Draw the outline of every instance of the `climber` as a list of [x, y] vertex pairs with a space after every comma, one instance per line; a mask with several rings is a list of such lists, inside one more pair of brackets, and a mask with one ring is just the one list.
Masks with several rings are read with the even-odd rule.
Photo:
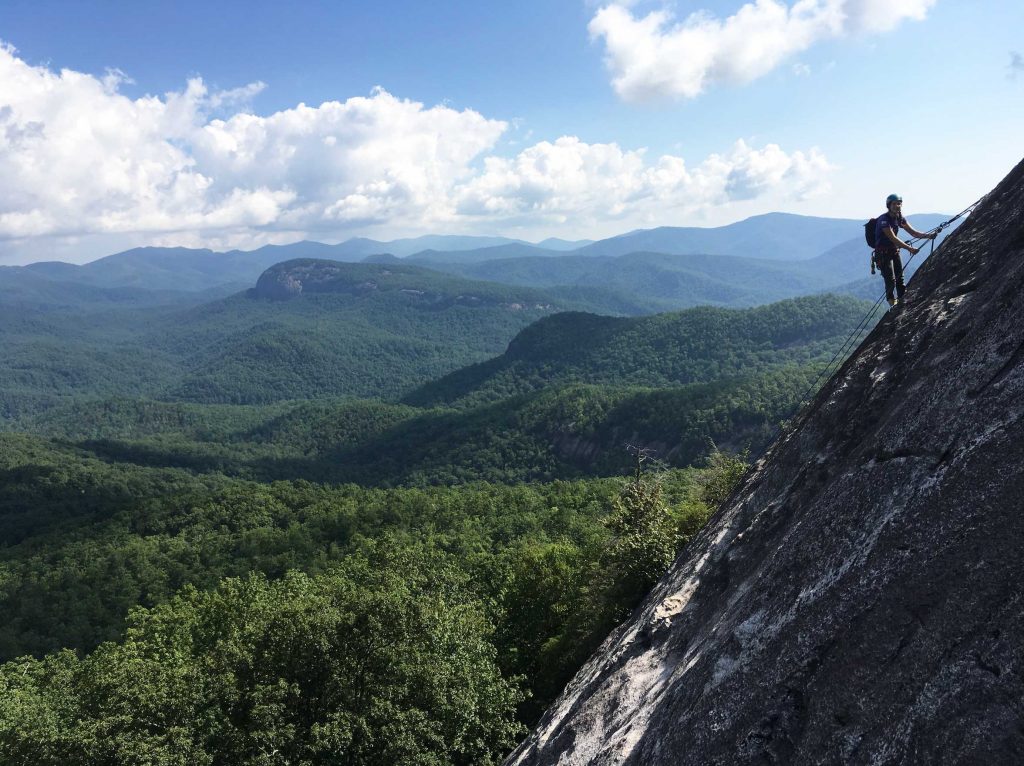
[[911, 227], [902, 214], [902, 198], [896, 194], [890, 194], [886, 200], [887, 212], [878, 217], [875, 224], [875, 245], [874, 259], [884, 279], [887, 300], [891, 308], [904, 299], [905, 287], [902, 263], [899, 250], [905, 248], [915, 255], [920, 250], [897, 238], [898, 229], [902, 228], [914, 237], [933, 240], [938, 232], [924, 233], [920, 232]]

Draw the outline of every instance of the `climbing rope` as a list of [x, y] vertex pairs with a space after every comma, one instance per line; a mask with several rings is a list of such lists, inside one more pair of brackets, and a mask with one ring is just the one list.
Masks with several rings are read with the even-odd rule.
[[[833, 365], [845, 358], [846, 354], [853, 349], [854, 343], [859, 342], [861, 333], [867, 332], [868, 325], [887, 295], [883, 292], [828, 362], [801, 395], [789, 417], [782, 422], [794, 422], [802, 413], [802, 409], [811, 402], [809, 397], [819, 386], [826, 374], [830, 377], [835, 370]], [[936, 235], [962, 217], [970, 213], [984, 200], [987, 195], [983, 196], [956, 215], [925, 233], [924, 237], [915, 237], [909, 240], [911, 244], [928, 238], [932, 233]], [[781, 432], [783, 428], [781, 423], [775, 426], [775, 432], [757, 458], [760, 458]], [[934, 253], [935, 237], [930, 237], [931, 245], [928, 258]], [[917, 253], [912, 253], [905, 265], [909, 265]]]
[[[933, 232], [937, 234], [965, 215], [973, 211], [988, 195], [986, 194], [981, 197], [958, 214], [947, 220], [925, 234], [925, 237], [915, 237], [908, 241], [912, 243], [923, 239]], [[910, 262], [916, 254], [912, 254], [908, 261]], [[934, 237], [931, 240], [934, 248]]]

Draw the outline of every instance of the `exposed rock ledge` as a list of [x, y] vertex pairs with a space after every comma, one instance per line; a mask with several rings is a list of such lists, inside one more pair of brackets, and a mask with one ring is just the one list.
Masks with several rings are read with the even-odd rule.
[[507, 764], [975, 764], [1024, 763], [1024, 230], [1024, 163], [1020, 164], [918, 271], [910, 286], [908, 307], [884, 318], [845, 366], [829, 381], [794, 429], [777, 442], [629, 620], [614, 632], [578, 674]]

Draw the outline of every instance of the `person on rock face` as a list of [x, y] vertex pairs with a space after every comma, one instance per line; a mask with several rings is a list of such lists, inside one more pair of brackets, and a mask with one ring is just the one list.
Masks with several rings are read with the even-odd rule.
[[885, 281], [886, 297], [891, 308], [904, 299], [905, 287], [902, 262], [899, 250], [904, 248], [915, 254], [920, 250], [897, 238], [897, 234], [900, 227], [916, 238], [934, 239], [937, 232], [926, 234], [918, 231], [911, 227], [902, 214], [902, 198], [896, 194], [890, 194], [886, 200], [887, 212], [876, 218], [875, 239], [877, 245], [875, 249], [875, 261]]

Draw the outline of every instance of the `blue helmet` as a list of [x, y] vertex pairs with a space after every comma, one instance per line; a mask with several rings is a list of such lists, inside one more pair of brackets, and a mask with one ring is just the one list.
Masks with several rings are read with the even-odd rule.
[[902, 202], [902, 197], [897, 194], [890, 194], [886, 199], [886, 208], [890, 204], [894, 202]]

